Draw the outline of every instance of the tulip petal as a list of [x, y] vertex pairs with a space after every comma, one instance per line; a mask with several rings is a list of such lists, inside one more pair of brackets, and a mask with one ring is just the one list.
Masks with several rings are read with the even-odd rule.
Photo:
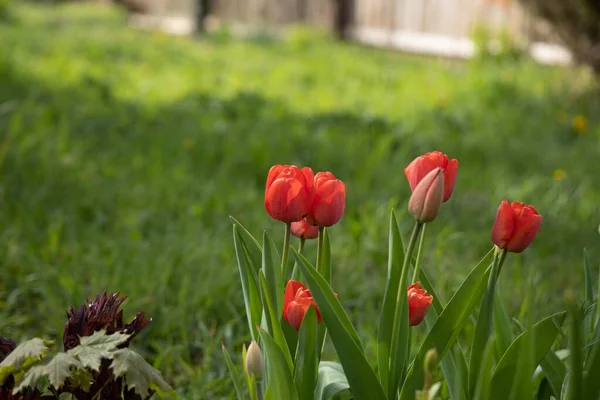
[[535, 238], [540, 229], [542, 220], [542, 216], [538, 214], [532, 214], [534, 213], [526, 208], [521, 212], [521, 217], [516, 220], [516, 226], [514, 235], [506, 245], [506, 249], [511, 252], [519, 253], [525, 250]]
[[284, 305], [288, 304], [294, 300], [299, 289], [305, 290], [306, 288], [303, 284], [295, 280], [289, 280], [286, 286], [285, 292], [284, 295]]
[[513, 233], [515, 226], [515, 220], [513, 208], [509, 204], [507, 200], [504, 200], [500, 205], [497, 212], [492, 231], [492, 240], [494, 244], [500, 248], [505, 248]]
[[283, 169], [289, 166], [285, 165], [275, 165], [270, 168], [268, 174], [266, 183], [266, 187], [267, 191], [268, 189], [278, 176]]
[[448, 163], [444, 170], [444, 202], [449, 200], [453, 192], [455, 184], [459, 163], [457, 159], [451, 159]]

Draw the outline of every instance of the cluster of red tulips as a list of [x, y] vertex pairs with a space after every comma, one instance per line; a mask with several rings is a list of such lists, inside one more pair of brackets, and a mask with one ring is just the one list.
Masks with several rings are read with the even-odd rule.
[[[276, 165], [271, 168], [267, 178], [264, 203], [266, 210], [272, 218], [284, 222], [292, 234], [304, 240], [317, 238], [322, 228], [334, 225], [342, 218], [345, 208], [345, 185], [330, 172], [320, 172], [315, 175], [309, 167], [301, 168], [291, 165]], [[434, 151], [416, 158], [404, 170], [412, 192], [408, 206], [409, 211], [418, 223], [424, 224], [435, 219], [443, 203], [449, 200], [453, 193], [459, 165], [458, 161], [438, 151]], [[492, 242], [500, 249], [506, 252], [520, 253], [527, 248], [540, 230], [542, 217], [533, 206], [505, 200], [499, 206], [492, 230]], [[296, 280], [289, 280], [286, 287], [283, 306], [283, 317], [294, 329], [299, 330], [306, 311], [312, 305], [316, 310], [318, 321], [322, 319], [316, 304], [307, 288]], [[416, 272], [412, 284], [407, 288], [409, 319], [411, 327], [422, 322], [433, 300], [432, 296], [427, 293], [416, 280], [418, 276]]]

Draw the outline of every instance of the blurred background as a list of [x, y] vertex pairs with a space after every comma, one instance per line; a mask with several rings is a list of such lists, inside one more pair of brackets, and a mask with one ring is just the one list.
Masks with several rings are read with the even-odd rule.
[[[543, 216], [542, 230], [530, 250], [508, 260], [500, 280], [500, 293], [510, 316], [522, 319], [524, 299], [532, 296], [534, 318], [562, 309], [562, 293], [567, 289], [580, 293], [584, 247], [593, 266], [598, 266], [600, 210], [600, 96], [596, 77], [600, 70], [600, 5], [590, 0], [442, 0], [197, 0], [34, 1], [0, 0], [0, 334], [18, 341], [37, 336], [60, 340], [67, 310], [105, 290], [126, 294], [125, 319], [142, 309], [154, 320], [136, 340], [137, 347], [186, 399], [230, 399], [233, 393], [219, 345], [223, 341], [238, 358], [249, 338], [232, 242], [231, 215], [258, 237], [265, 228], [281, 246], [284, 226], [268, 218], [263, 205], [265, 177], [272, 164], [294, 164], [330, 171], [347, 184], [346, 216], [332, 230], [333, 284], [373, 356], [376, 319], [382, 301], [387, 259], [387, 224], [391, 207], [396, 207], [404, 234], [413, 226], [405, 209], [410, 191], [402, 169], [417, 156], [436, 148], [461, 162], [454, 194], [428, 232], [428, 249], [423, 264], [446, 303], [462, 279], [491, 246], [490, 232], [498, 204], [504, 199], [534, 204]], [[307, 255], [313, 259], [317, 243], [307, 243]], [[526, 291], [528, 278], [534, 279], [536, 291]]]

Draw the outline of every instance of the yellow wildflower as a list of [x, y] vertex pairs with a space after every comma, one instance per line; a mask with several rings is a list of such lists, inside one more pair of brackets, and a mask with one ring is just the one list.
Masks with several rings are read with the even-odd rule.
[[585, 116], [581, 115], [576, 115], [573, 119], [572, 123], [573, 129], [576, 133], [582, 133], [586, 130], [587, 126], [587, 119]]
[[558, 169], [553, 172], [553, 179], [556, 181], [561, 181], [565, 179], [566, 177], [566, 171], [561, 169]]

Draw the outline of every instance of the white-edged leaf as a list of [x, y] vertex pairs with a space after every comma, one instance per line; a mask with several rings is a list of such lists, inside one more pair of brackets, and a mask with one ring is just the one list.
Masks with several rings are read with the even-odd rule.
[[102, 359], [104, 358], [108, 359], [112, 358], [112, 353], [117, 352], [117, 347], [126, 341], [130, 335], [118, 332], [111, 334], [106, 334], [105, 330], [95, 332], [90, 336], [81, 337], [79, 345], [69, 350], [67, 354], [71, 355], [79, 360], [84, 367], [89, 368], [95, 371], [99, 371]]
[[4, 382], [7, 376], [20, 371], [27, 369], [41, 360], [54, 342], [36, 338], [35, 338], [22, 343], [18, 346], [10, 353], [6, 357], [0, 364], [0, 382]]
[[71, 368], [84, 370], [84, 368], [80, 361], [71, 355], [66, 353], [58, 353], [46, 365], [37, 365], [28, 370], [23, 376], [19, 383], [15, 388], [13, 392], [14, 394], [28, 387], [34, 388], [42, 377], [47, 377], [51, 386], [59, 390], [63, 385], [66, 379], [71, 377], [72, 372]]
[[19, 383], [13, 390], [13, 394], [15, 395], [21, 391], [28, 388], [35, 388], [37, 385], [40, 379], [47, 375], [46, 366], [44, 365], [37, 365], [30, 368]]
[[337, 395], [341, 395], [343, 393], [350, 393], [350, 387], [346, 378], [342, 365], [335, 362], [322, 361], [319, 365], [317, 387], [316, 387], [314, 399], [317, 400], [327, 400]]
[[129, 348], [124, 348], [113, 353], [113, 358], [110, 367], [116, 377], [124, 376], [128, 388], [133, 388], [137, 394], [144, 398], [148, 397], [150, 389], [163, 393], [168, 393], [173, 391], [169, 384], [163, 379], [159, 371], [155, 369], [141, 356], [133, 350]]

